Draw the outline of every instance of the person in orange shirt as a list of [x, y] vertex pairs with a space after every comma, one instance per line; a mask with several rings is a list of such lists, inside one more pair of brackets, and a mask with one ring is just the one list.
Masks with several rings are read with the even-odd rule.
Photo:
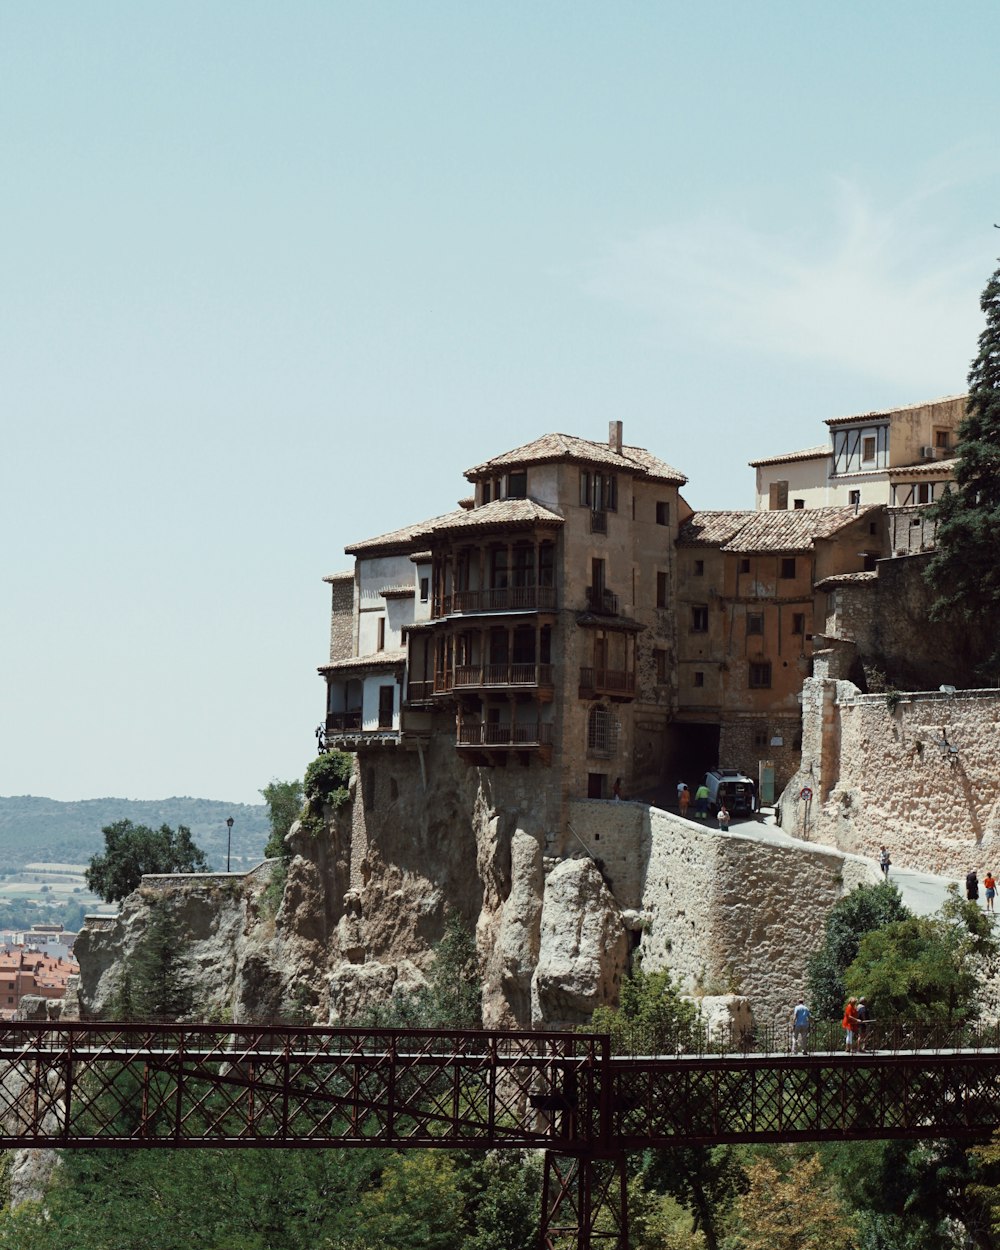
[[849, 1051], [854, 1050], [858, 1029], [857, 999], [851, 996], [845, 1007], [842, 1025], [845, 1031], [845, 1048]]
[[994, 912], [994, 902], [996, 891], [996, 880], [988, 869], [983, 880], [983, 885], [985, 890], [986, 906], [986, 910], [989, 914]]

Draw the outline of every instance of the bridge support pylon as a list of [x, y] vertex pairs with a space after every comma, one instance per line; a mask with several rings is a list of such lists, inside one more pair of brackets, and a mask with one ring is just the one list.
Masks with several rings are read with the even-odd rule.
[[541, 1221], [539, 1246], [544, 1250], [629, 1250], [625, 1153], [563, 1155], [548, 1150], [545, 1154]]

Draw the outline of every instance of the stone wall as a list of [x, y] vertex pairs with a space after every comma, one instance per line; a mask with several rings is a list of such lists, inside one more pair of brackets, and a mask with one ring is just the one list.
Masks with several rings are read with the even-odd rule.
[[616, 901], [624, 910], [638, 910], [639, 952], [647, 971], [669, 966], [688, 992], [736, 992], [748, 996], [757, 1022], [767, 1023], [789, 1010], [797, 993], [804, 992], [807, 958], [821, 944], [828, 908], [856, 885], [879, 879], [872, 861], [824, 847], [797, 844], [739, 832], [739, 826], [724, 835], [709, 826], [637, 803], [571, 802], [570, 823], [593, 856], [601, 859]]
[[[803, 703], [803, 767], [781, 799], [782, 829], [845, 850], [874, 854], [884, 843], [896, 864], [961, 879], [970, 868], [996, 870], [1000, 860], [1000, 690], [863, 695], [849, 682], [815, 678], [807, 680]], [[798, 796], [804, 785], [815, 794], [808, 812]]]
[[331, 607], [330, 662], [351, 657], [354, 653], [354, 601], [355, 585], [353, 571], [332, 576], [329, 580], [331, 587]]

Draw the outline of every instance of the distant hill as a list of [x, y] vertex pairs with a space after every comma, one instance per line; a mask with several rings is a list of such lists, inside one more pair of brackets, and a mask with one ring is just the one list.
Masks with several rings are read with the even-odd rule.
[[235, 804], [188, 797], [173, 797], [161, 800], [134, 800], [103, 798], [66, 802], [31, 796], [0, 797], [0, 872], [16, 868], [25, 863], [39, 861], [82, 864], [104, 849], [102, 827], [123, 819], [156, 828], [165, 823], [174, 828], [180, 823], [190, 828], [195, 842], [204, 852], [213, 868], [226, 869], [227, 817], [232, 816], [232, 867], [248, 867], [262, 859], [269, 832], [266, 805]]

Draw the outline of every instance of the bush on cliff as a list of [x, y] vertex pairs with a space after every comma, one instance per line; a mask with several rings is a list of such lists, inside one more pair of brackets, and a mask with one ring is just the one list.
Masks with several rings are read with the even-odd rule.
[[87, 886], [107, 902], [120, 901], [138, 887], [143, 875], [204, 872], [208, 870], [207, 860], [201, 849], [194, 844], [189, 827], [180, 824], [175, 831], [166, 824], [155, 830], [143, 825], [135, 825], [128, 819], [103, 827], [105, 853], [92, 857], [85, 873]]

